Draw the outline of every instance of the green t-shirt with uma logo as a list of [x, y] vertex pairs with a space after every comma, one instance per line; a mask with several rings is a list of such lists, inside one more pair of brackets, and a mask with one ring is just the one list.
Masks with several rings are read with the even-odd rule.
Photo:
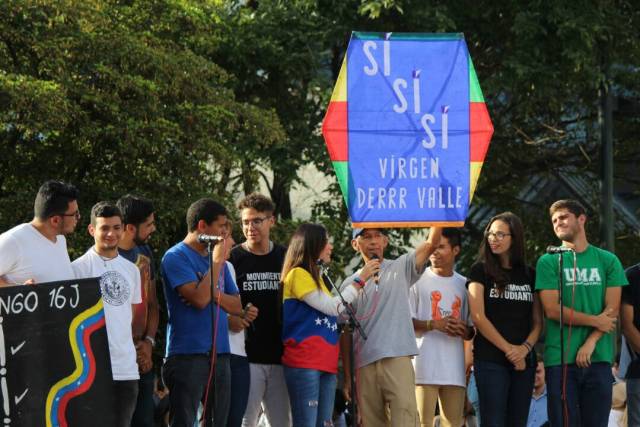
[[[575, 275], [575, 302], [574, 309], [585, 314], [598, 315], [604, 310], [606, 288], [623, 286], [628, 284], [622, 265], [616, 255], [605, 250], [589, 245], [585, 251], [576, 254], [577, 262], [577, 267], [574, 271], [574, 264], [573, 253], [563, 253], [563, 266], [564, 278], [563, 305], [571, 309], [572, 303], [572, 291]], [[558, 255], [545, 254], [538, 259], [536, 270], [536, 290], [558, 290]], [[560, 353], [560, 327], [559, 322], [547, 318], [544, 357], [545, 366], [556, 366], [561, 364]], [[565, 354], [565, 358], [567, 365], [575, 363], [577, 352], [593, 330], [590, 326], [573, 326], [571, 330], [570, 344]], [[603, 335], [598, 341], [591, 358], [591, 362], [603, 362], [612, 363], [614, 355], [614, 332]], [[569, 339], [569, 328], [565, 323], [564, 328], [564, 336], [565, 344]]]

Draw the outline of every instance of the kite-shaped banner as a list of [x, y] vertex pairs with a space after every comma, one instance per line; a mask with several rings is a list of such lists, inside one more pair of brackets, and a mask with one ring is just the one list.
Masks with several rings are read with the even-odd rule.
[[366, 33], [353, 32], [323, 124], [323, 135], [354, 227], [386, 227], [463, 226], [493, 132], [493, 128], [463, 34]]

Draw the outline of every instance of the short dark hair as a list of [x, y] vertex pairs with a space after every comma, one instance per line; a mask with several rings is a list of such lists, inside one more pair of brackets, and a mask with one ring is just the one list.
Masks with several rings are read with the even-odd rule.
[[65, 214], [69, 204], [78, 199], [79, 191], [75, 186], [61, 181], [53, 180], [48, 180], [41, 185], [36, 196], [34, 204], [34, 216], [41, 220], [45, 220], [53, 216]]
[[255, 192], [248, 195], [243, 199], [242, 199], [238, 205], [238, 209], [242, 210], [246, 208], [252, 208], [259, 212], [264, 212], [273, 213], [275, 210], [275, 205], [271, 199], [259, 193]]
[[461, 238], [462, 234], [459, 228], [448, 227], [443, 229], [442, 236], [447, 238], [449, 243], [452, 248], [456, 247], [461, 247]]
[[143, 197], [131, 194], [128, 194], [121, 197], [116, 203], [121, 212], [124, 225], [131, 224], [137, 226], [144, 222], [150, 215], [154, 213], [154, 207], [151, 201]]
[[587, 214], [585, 207], [581, 203], [576, 200], [572, 199], [562, 199], [555, 202], [550, 206], [549, 210], [550, 216], [554, 216], [552, 215], [559, 210], [566, 209], [577, 217]]
[[97, 218], [109, 218], [117, 216], [122, 220], [122, 214], [120, 210], [117, 205], [112, 202], [106, 201], [102, 201], [97, 203], [92, 207], [91, 212], [91, 224], [95, 226]]
[[191, 205], [187, 211], [186, 220], [189, 232], [196, 231], [199, 220], [203, 220], [208, 224], [210, 224], [222, 215], [227, 216], [227, 211], [225, 207], [212, 199], [206, 198], [202, 198]]

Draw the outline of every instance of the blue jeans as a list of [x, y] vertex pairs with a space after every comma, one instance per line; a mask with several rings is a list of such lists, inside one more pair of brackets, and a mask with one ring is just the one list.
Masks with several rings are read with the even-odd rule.
[[[210, 356], [203, 354], [196, 355], [175, 355], [167, 358], [163, 367], [163, 379], [169, 391], [170, 403], [170, 427], [192, 427], [197, 418], [199, 404], [205, 395], [210, 368]], [[216, 361], [215, 386], [212, 382], [209, 392], [207, 406], [205, 414], [205, 426], [225, 426], [229, 407], [230, 381], [229, 354], [218, 354]], [[209, 414], [215, 402], [213, 423]]]
[[334, 374], [311, 369], [299, 368], [295, 368], [284, 366], [284, 373], [290, 399], [293, 422], [293, 427], [324, 427], [326, 422], [331, 422], [334, 404], [336, 384], [336, 375]]
[[247, 356], [242, 356], [231, 354], [230, 357], [231, 381], [230, 402], [229, 413], [227, 423], [227, 427], [241, 427], [244, 414], [247, 406], [250, 383], [250, 370]]
[[477, 360], [474, 364], [474, 372], [478, 393], [482, 427], [522, 427], [526, 426], [535, 377], [535, 363], [528, 363], [528, 367], [522, 371], [517, 371], [511, 366], [499, 363]]
[[140, 375], [140, 378], [138, 382], [138, 396], [134, 414], [131, 423], [131, 427], [154, 427], [154, 403], [153, 399], [154, 391], [154, 384], [155, 374], [153, 369], [148, 372]]
[[640, 379], [635, 378], [626, 380], [627, 399], [628, 421], [628, 427], [640, 427]]
[[[573, 364], [567, 365], [566, 393], [569, 422], [569, 426], [595, 427], [606, 426], [611, 408], [613, 379], [610, 364], [605, 362], [597, 362], [586, 368], [580, 368]], [[562, 371], [561, 366], [546, 367], [546, 375], [548, 406], [548, 414], [550, 425], [562, 427], [562, 413], [563, 409], [561, 400], [562, 380]]]

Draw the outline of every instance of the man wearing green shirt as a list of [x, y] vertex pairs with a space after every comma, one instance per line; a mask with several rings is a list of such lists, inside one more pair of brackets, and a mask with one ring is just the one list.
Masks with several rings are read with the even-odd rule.
[[[558, 200], [550, 206], [550, 214], [554, 232], [564, 246], [575, 250], [558, 255], [544, 254], [538, 261], [536, 271], [536, 290], [540, 291], [540, 296], [546, 316], [545, 360], [548, 398], [548, 413], [551, 426], [562, 426], [562, 412], [568, 415], [568, 426], [606, 426], [611, 406], [612, 384], [611, 364], [614, 356], [614, 331], [619, 309], [621, 296], [621, 287], [628, 284], [621, 263], [614, 254], [589, 244], [585, 233], [586, 209], [576, 200]], [[558, 256], [563, 256], [563, 324], [564, 342], [560, 343], [560, 310], [558, 286]], [[566, 409], [562, 405], [563, 375], [560, 354], [560, 345], [565, 345], [566, 379]]]

